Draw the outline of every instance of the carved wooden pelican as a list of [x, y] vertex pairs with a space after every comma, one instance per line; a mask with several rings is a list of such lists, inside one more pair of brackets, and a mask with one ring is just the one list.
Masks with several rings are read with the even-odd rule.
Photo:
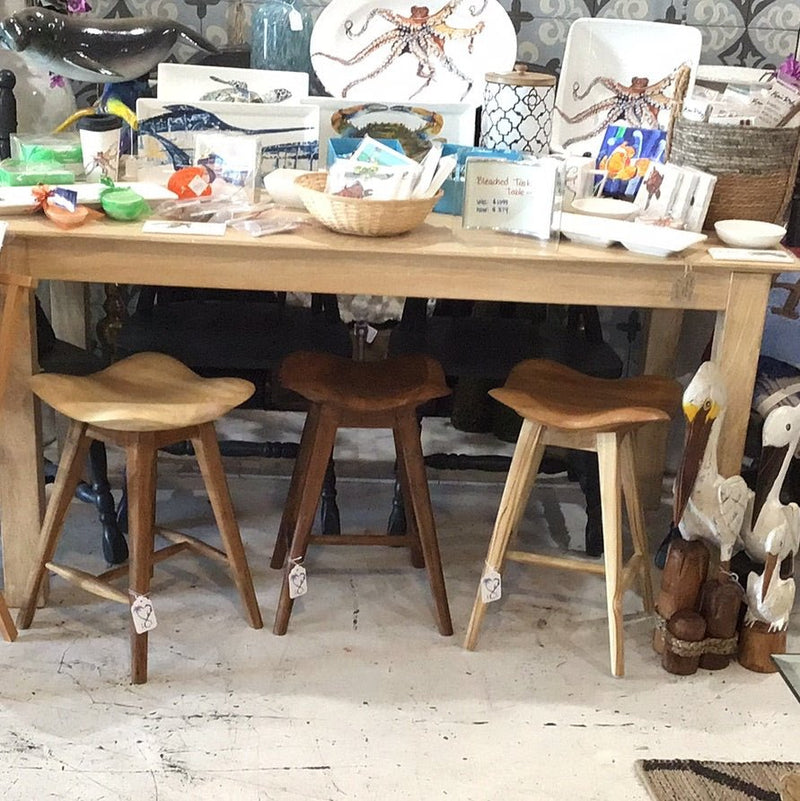
[[781, 504], [780, 493], [790, 465], [800, 443], [800, 407], [780, 406], [769, 413], [764, 423], [762, 434], [762, 449], [759, 466], [753, 510], [750, 525], [743, 526], [741, 536], [744, 549], [753, 561], [764, 563], [767, 557], [766, 541], [771, 531], [784, 527], [788, 554], [795, 555], [800, 545], [800, 508], [797, 503]]
[[674, 517], [683, 538], [687, 540], [704, 540], [718, 545], [720, 552], [720, 567], [726, 571], [737, 542], [752, 494], [741, 476], [723, 477], [718, 473], [717, 452], [718, 441], [728, 395], [720, 371], [713, 362], [703, 362], [683, 394], [683, 408], [687, 423], [687, 430], [683, 458], [675, 483], [674, 502]]
[[748, 575], [746, 598], [748, 607], [745, 617], [745, 624], [751, 624], [759, 620], [769, 626], [769, 631], [780, 631], [788, 627], [788, 619], [794, 603], [795, 591], [794, 577], [781, 578], [779, 568], [781, 561], [792, 552], [785, 524], [770, 531], [765, 543], [766, 559], [763, 573], [759, 575], [753, 572]]

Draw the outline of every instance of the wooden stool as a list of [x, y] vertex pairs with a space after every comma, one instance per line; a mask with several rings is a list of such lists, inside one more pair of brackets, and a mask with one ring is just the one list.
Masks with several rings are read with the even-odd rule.
[[[682, 389], [678, 383], [655, 375], [613, 380], [593, 378], [548, 360], [527, 360], [514, 367], [504, 386], [489, 393], [524, 418], [501, 500], [485, 564], [485, 572], [502, 571], [504, 559], [605, 575], [612, 675], [624, 675], [622, 595], [638, 576], [646, 612], [653, 612], [653, 597], [649, 569], [650, 557], [642, 510], [637, 490], [632, 435], [643, 424], [668, 420], [679, 406]], [[574, 558], [507, 550], [511, 536], [515, 533], [524, 512], [546, 444], [598, 452], [605, 565]], [[486, 606], [479, 587], [465, 641], [465, 649], [474, 650]], [[621, 488], [624, 492], [635, 553], [626, 564], [622, 563]]]
[[[13, 349], [21, 306], [26, 292], [30, 292], [36, 288], [37, 282], [30, 277], [8, 273], [0, 273], [0, 285], [5, 287], [2, 316], [0, 320], [0, 406], [4, 397], [13, 356]], [[17, 637], [18, 633], [10, 614], [4, 597], [0, 594], [0, 633], [7, 642], [13, 642]]]
[[[72, 420], [51, 498], [46, 511], [36, 564], [29, 578], [17, 623], [21, 629], [30, 627], [44, 575], [47, 569], [102, 597], [128, 605], [138, 596], [148, 596], [153, 565], [187, 548], [230, 566], [251, 627], [260, 629], [263, 625], [221, 461], [213, 421], [247, 399], [254, 392], [251, 382], [236, 378], [203, 379], [172, 357], [155, 353], [140, 353], [87, 377], [40, 373], [30, 380], [35, 395]], [[119, 445], [126, 450], [129, 509], [130, 569], [126, 565], [97, 575], [52, 562], [63, 524], [92, 439]], [[224, 552], [185, 534], [155, 527], [156, 457], [158, 448], [184, 440], [192, 441], [224, 546]], [[131, 680], [136, 684], [147, 681], [148, 632], [137, 633], [131, 617]], [[128, 592], [113, 587], [109, 581], [128, 573]], [[156, 532], [173, 544], [154, 552]]]
[[[284, 360], [280, 372], [281, 384], [311, 401], [271, 562], [273, 569], [286, 568], [273, 630], [278, 636], [286, 633], [293, 604], [289, 594], [289, 570], [304, 559], [310, 542], [347, 545], [389, 545], [410, 547], [413, 566], [426, 567], [435, 605], [438, 630], [443, 636], [453, 633], [420, 441], [420, 431], [415, 409], [423, 403], [449, 393], [441, 368], [435, 360], [425, 356], [406, 356], [375, 362], [359, 362], [323, 353], [297, 352]], [[411, 511], [410, 533], [403, 535], [353, 535], [311, 536], [311, 528], [338, 427], [367, 428], [391, 428], [394, 435], [400, 481], [406, 505]]]

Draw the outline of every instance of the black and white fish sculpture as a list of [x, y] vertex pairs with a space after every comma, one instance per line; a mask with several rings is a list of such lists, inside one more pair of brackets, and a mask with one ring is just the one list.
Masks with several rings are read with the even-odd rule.
[[226, 80], [210, 75], [211, 80], [223, 84], [223, 88], [218, 89], [202, 94], [200, 101], [252, 103], [280, 103], [290, 98], [293, 94], [286, 88], [277, 88], [261, 93], [250, 90], [246, 82], [239, 80]]
[[82, 16], [68, 16], [45, 8], [31, 7], [18, 12], [0, 22], [0, 46], [19, 53], [38, 67], [71, 79], [103, 83], [129, 81], [146, 74], [166, 58], [178, 41], [212, 53], [217, 51], [216, 47], [203, 37], [182, 24], [171, 20], [151, 18], [106, 19]]

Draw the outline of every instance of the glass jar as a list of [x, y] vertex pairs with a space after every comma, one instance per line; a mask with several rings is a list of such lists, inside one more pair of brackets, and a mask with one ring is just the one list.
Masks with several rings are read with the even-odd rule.
[[299, 0], [265, 0], [254, 12], [252, 25], [251, 68], [274, 70], [284, 70], [311, 73], [310, 48], [310, 40], [313, 22], [310, 14]]

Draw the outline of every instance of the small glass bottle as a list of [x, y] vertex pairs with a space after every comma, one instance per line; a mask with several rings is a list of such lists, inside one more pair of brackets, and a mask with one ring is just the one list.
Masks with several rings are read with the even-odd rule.
[[251, 57], [251, 67], [259, 69], [296, 71], [311, 73], [310, 40], [313, 22], [311, 16], [300, 0], [264, 0], [254, 12], [252, 26]]

